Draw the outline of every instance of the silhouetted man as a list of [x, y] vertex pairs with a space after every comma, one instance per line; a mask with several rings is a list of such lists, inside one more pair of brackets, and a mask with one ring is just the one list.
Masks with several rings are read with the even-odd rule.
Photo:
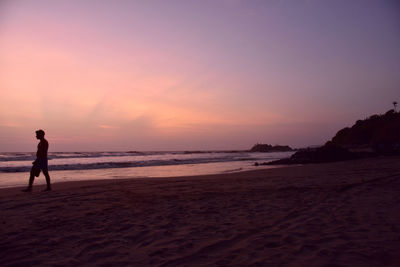
[[37, 131], [36, 132], [36, 138], [41, 141], [39, 142], [37, 151], [36, 156], [36, 160], [32, 163], [33, 165], [30, 172], [29, 184], [27, 189], [23, 190], [25, 192], [31, 192], [35, 176], [38, 177], [40, 173], [40, 171], [42, 171], [46, 179], [47, 187], [45, 191], [50, 191], [51, 189], [50, 178], [48, 171], [48, 164], [47, 153], [49, 145], [47, 141], [44, 137], [45, 133], [43, 130], [39, 130]]

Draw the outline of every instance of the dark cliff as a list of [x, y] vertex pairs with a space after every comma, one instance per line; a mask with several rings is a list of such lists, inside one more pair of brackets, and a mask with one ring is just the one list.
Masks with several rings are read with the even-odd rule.
[[389, 155], [400, 154], [400, 113], [394, 110], [390, 110], [382, 115], [373, 115], [364, 120], [359, 120], [351, 127], [347, 127], [339, 130], [335, 136], [323, 146], [318, 148], [314, 148], [302, 149], [298, 151], [289, 158], [267, 163], [268, 165], [279, 164], [301, 164], [340, 161], [368, 157], [379, 155]]
[[347, 127], [342, 129], [332, 138], [331, 143], [338, 146], [352, 150], [355, 150], [363, 148], [369, 148], [374, 151], [380, 153], [390, 153], [398, 151], [400, 148], [400, 113], [393, 110], [391, 110], [382, 115], [374, 115], [364, 120], [359, 120], [351, 127]]

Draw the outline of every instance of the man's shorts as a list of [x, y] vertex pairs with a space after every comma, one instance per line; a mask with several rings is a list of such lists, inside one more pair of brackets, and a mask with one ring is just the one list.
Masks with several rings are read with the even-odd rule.
[[40, 175], [41, 170], [44, 171], [48, 171], [48, 162], [47, 158], [45, 159], [37, 159], [31, 164], [33, 164], [31, 172], [37, 177]]

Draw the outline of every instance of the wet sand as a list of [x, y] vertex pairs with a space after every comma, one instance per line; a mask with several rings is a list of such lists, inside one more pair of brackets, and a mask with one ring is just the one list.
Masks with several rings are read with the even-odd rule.
[[151, 266], [288, 266], [400, 266], [400, 157], [387, 157], [325, 164], [288, 167], [230, 174], [189, 177], [76, 182], [53, 184], [53, 192], [41, 192], [45, 185], [36, 185], [32, 193], [21, 193], [20, 188], [0, 189], [0, 266], [74, 266], [78, 265]]

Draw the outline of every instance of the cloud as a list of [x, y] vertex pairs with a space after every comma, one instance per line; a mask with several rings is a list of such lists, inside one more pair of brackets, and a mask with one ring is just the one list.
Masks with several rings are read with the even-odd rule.
[[0, 127], [9, 128], [20, 128], [24, 126], [20, 123], [16, 122], [1, 122], [0, 120]]
[[118, 129], [121, 127], [111, 125], [107, 125], [103, 124], [102, 125], [98, 125], [99, 128], [104, 129]]

